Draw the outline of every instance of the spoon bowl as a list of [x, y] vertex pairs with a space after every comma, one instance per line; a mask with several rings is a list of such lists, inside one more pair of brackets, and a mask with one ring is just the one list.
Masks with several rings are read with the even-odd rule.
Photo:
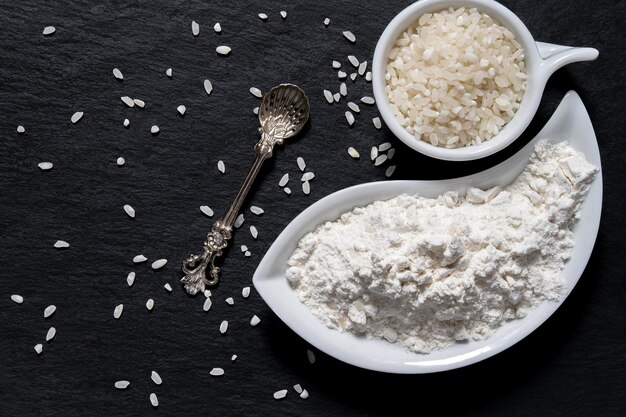
[[[588, 115], [578, 95], [574, 92], [569, 92], [541, 132], [527, 145], [511, 158], [488, 170], [461, 178], [436, 181], [380, 181], [350, 187], [327, 196], [306, 209], [287, 226], [267, 252], [254, 274], [253, 283], [260, 295], [281, 320], [313, 346], [342, 361], [367, 369], [395, 373], [430, 373], [461, 367], [480, 361], [506, 349], [527, 336], [552, 315], [574, 287], [584, 270], [593, 248], [599, 225], [602, 202], [602, 181], [601, 164], [597, 141]], [[296, 291], [291, 288], [286, 278], [287, 261], [302, 238], [320, 224], [337, 219], [341, 214], [358, 206], [363, 206], [378, 200], [386, 200], [404, 193], [434, 197], [450, 190], [462, 191], [469, 186], [484, 188], [508, 185], [524, 170], [537, 142], [543, 139], [555, 143], [567, 140], [571, 146], [583, 153], [588, 161], [599, 169], [580, 211], [580, 218], [574, 228], [574, 246], [570, 259], [561, 272], [565, 282], [566, 293], [559, 302], [545, 302], [529, 312], [526, 318], [508, 322], [487, 339], [456, 344], [445, 349], [427, 354], [417, 354], [381, 340], [370, 340], [327, 328], [299, 301]]]
[[300, 131], [309, 119], [310, 107], [308, 98], [300, 88], [292, 84], [282, 84], [273, 88], [265, 95], [259, 108], [259, 121], [261, 125], [261, 130], [268, 134], [272, 134], [275, 139], [282, 141], [295, 135]]

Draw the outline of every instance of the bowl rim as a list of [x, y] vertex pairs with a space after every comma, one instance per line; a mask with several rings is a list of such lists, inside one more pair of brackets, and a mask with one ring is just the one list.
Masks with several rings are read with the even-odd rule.
[[[505, 148], [517, 139], [529, 125], [537, 110], [547, 81], [552, 72], [548, 66], [542, 65], [544, 60], [541, 56], [535, 40], [523, 22], [513, 12], [503, 5], [493, 0], [420, 0], [410, 5], [397, 14], [385, 28], [376, 46], [372, 64], [372, 77], [373, 91], [378, 109], [385, 123], [396, 136], [409, 147], [423, 154], [439, 159], [454, 161], [465, 161], [479, 159], [495, 153]], [[520, 105], [512, 119], [492, 138], [478, 145], [450, 149], [436, 146], [416, 138], [400, 125], [390, 108], [385, 90], [386, 84], [384, 77], [387, 57], [396, 39], [407, 27], [425, 13], [440, 11], [451, 7], [463, 7], [476, 8], [480, 11], [484, 12], [511, 31], [524, 50], [525, 71], [527, 75], [526, 86]]]

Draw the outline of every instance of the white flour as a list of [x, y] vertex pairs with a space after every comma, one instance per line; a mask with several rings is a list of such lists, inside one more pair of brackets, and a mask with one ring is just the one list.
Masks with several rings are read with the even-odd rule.
[[328, 327], [398, 343], [412, 351], [425, 353], [459, 342], [486, 337], [507, 320], [523, 318], [529, 309], [546, 300], [559, 300], [564, 288], [559, 274], [573, 247], [571, 227], [578, 218], [578, 211], [596, 171], [581, 154], [565, 143], [554, 145], [541, 141], [524, 172], [510, 185], [501, 190], [497, 187], [486, 191], [470, 188], [465, 195], [450, 191], [436, 198], [403, 195], [387, 201], [379, 201], [344, 214], [336, 221], [323, 224], [302, 239], [288, 262], [287, 278], [303, 303]]

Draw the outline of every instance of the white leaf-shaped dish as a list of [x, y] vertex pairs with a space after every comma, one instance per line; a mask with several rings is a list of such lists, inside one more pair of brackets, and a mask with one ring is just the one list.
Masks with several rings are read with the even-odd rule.
[[[571, 291], [581, 276], [590, 257], [598, 231], [602, 204], [602, 183], [601, 164], [597, 141], [587, 112], [579, 96], [571, 90], [564, 98], [547, 124], [530, 143], [509, 159], [490, 169], [473, 175], [456, 179], [435, 181], [389, 181], [368, 183], [347, 188], [334, 193], [313, 204], [293, 220], [278, 237], [268, 251], [255, 272], [253, 279], [254, 286], [273, 311], [294, 331], [318, 349], [340, 360], [362, 368], [391, 373], [429, 373], [462, 367], [485, 359], [508, 348], [528, 335], [553, 314]], [[566, 295], [558, 302], [545, 302], [530, 312], [524, 319], [508, 322], [487, 339], [460, 344], [426, 354], [416, 354], [382, 340], [368, 339], [326, 328], [298, 299], [296, 292], [291, 288], [285, 276], [287, 261], [302, 237], [323, 222], [337, 219], [342, 213], [377, 200], [387, 200], [403, 193], [416, 193], [433, 197], [449, 190], [462, 190], [470, 185], [482, 188], [509, 184], [522, 172], [536, 144], [541, 138], [556, 143], [567, 139], [571, 146], [583, 153], [588, 161], [600, 169], [581, 208], [581, 218], [573, 230], [575, 244], [571, 257], [562, 272], [566, 285]]]

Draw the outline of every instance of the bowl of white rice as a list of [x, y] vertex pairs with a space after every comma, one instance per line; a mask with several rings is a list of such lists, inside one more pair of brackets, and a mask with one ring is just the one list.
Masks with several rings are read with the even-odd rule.
[[397, 137], [410, 147], [426, 155], [443, 160], [462, 161], [477, 159], [496, 153], [517, 139], [528, 126], [537, 110], [548, 78], [559, 68], [572, 62], [594, 60], [599, 52], [592, 48], [579, 48], [536, 42], [522, 21], [506, 7], [492, 0], [421, 0], [401, 11], [388, 25], [377, 44], [372, 64], [373, 88], [378, 108], [387, 125]]

